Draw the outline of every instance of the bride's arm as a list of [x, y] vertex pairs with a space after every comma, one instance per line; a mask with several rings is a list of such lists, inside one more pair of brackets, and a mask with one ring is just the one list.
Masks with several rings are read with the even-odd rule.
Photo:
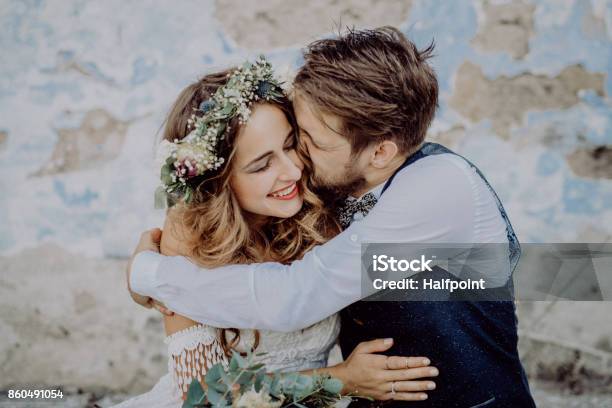
[[[204, 326], [184, 316], [177, 314], [169, 316], [164, 314], [164, 326], [168, 345], [170, 364], [173, 368], [173, 374], [177, 388], [183, 400], [185, 400], [189, 384], [195, 377], [205, 388], [204, 377], [205, 373], [216, 363], [225, 362], [226, 358], [221, 346], [218, 341], [216, 330], [208, 326]], [[173, 212], [169, 210], [165, 221], [160, 248], [161, 254], [173, 256], [190, 256], [189, 251], [185, 244], [186, 231]]]

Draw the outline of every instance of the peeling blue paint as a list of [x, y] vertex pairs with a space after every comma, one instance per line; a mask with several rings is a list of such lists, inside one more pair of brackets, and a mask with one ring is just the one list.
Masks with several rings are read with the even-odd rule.
[[88, 207], [94, 200], [98, 199], [99, 195], [88, 188], [84, 189], [86, 190], [80, 194], [76, 193], [71, 193], [67, 192], [64, 182], [57, 180], [53, 180], [53, 188], [55, 192], [61, 199], [64, 204], [69, 207]]
[[580, 214], [593, 215], [597, 213], [595, 203], [601, 200], [600, 194], [600, 187], [596, 181], [586, 180], [576, 178], [565, 180], [563, 187], [563, 197], [564, 207], [567, 212], [571, 214]]
[[[0, 204], [0, 251], [12, 250], [50, 238], [68, 246], [84, 237], [101, 235], [111, 218], [114, 224], [145, 228], [156, 177], [150, 174], [153, 155], [152, 139], [180, 88], [208, 71], [228, 66], [260, 52], [236, 46], [221, 23], [214, 18], [213, 1], [186, 1], [146, 8], [131, 2], [117, 2], [112, 8], [98, 2], [68, 0], [66, 7], [57, 7], [53, 2], [6, 0], [0, 17], [0, 51], [4, 58], [0, 70], [0, 109], [4, 128], [10, 129], [12, 140], [0, 154], [0, 174], [16, 174], [10, 185], [4, 184]], [[399, 26], [421, 49], [434, 40], [437, 46], [432, 62], [440, 82], [440, 106], [435, 123], [436, 131], [458, 125], [465, 127], [466, 137], [455, 148], [483, 166], [499, 193], [523, 240], [544, 242], [552, 236], [568, 236], [569, 229], [580, 235], [580, 228], [592, 227], [612, 236], [612, 226], [602, 221], [612, 219], [612, 180], [577, 177], [567, 164], [566, 157], [578, 149], [591, 149], [603, 145], [612, 146], [612, 28], [594, 33], [584, 32], [583, 21], [591, 11], [591, 1], [560, 2], [556, 0], [535, 0], [534, 32], [529, 41], [529, 53], [522, 59], [515, 59], [505, 52], [483, 52], [471, 44], [479, 29], [477, 1], [414, 0], [408, 19]], [[554, 76], [570, 65], [581, 64], [588, 72], [605, 74], [604, 95], [588, 90], [579, 91], [579, 102], [569, 108], [527, 112], [520, 125], [513, 127], [509, 139], [503, 140], [492, 132], [490, 118], [474, 124], [448, 106], [457, 69], [467, 61], [477, 64], [490, 79], [527, 73]], [[124, 148], [117, 160], [107, 164], [101, 174], [90, 170], [34, 178], [28, 177], [51, 157], [57, 141], [57, 128], [74, 127], [65, 117], [76, 117], [99, 107], [131, 122]], [[298, 68], [303, 62], [300, 50], [303, 45], [271, 50], [268, 55], [276, 66], [288, 65]], [[27, 222], [14, 226], [7, 217], [9, 208], [19, 208]], [[612, 3], [608, 2], [605, 16], [597, 16], [608, 25], [612, 25]], [[134, 220], [134, 206], [143, 205], [142, 220]], [[64, 68], [76, 63], [85, 75]]]
[[546, 152], [546, 153], [541, 154], [538, 160], [537, 169], [537, 174], [540, 176], [549, 176], [557, 172], [561, 167], [561, 163], [559, 157], [554, 154]]
[[133, 66], [133, 72], [132, 77], [130, 81], [131, 85], [140, 85], [147, 82], [155, 77], [157, 70], [157, 62], [146, 57], [139, 57], [134, 61]]
[[52, 100], [61, 94], [66, 94], [70, 97], [76, 100], [82, 99], [83, 95], [81, 91], [81, 87], [75, 82], [66, 82], [50, 81], [43, 84], [31, 86], [30, 88], [32, 92], [32, 103], [48, 106]]

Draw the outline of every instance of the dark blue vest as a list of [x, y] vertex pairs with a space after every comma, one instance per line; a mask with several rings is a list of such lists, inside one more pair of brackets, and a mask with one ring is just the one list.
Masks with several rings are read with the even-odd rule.
[[[360, 301], [341, 311], [342, 325], [340, 336], [340, 343], [345, 359], [358, 343], [378, 338], [394, 337], [394, 345], [385, 355], [427, 356], [440, 371], [439, 377], [433, 379], [437, 385], [436, 390], [428, 392], [428, 400], [421, 402], [369, 402], [362, 399], [352, 403], [349, 407], [407, 407], [466, 408], [475, 407], [526, 408], [535, 407], [518, 353], [517, 321], [513, 301], [407, 301], [403, 302], [377, 301]], [[476, 171], [492, 192], [505, 223], [510, 247], [510, 263], [513, 271], [520, 256], [520, 246], [511, 224], [500, 200], [482, 173], [471, 163], [464, 158]], [[383, 194], [400, 170], [427, 156], [454, 152], [436, 143], [426, 143], [415, 154], [411, 155], [387, 182], [382, 191]]]

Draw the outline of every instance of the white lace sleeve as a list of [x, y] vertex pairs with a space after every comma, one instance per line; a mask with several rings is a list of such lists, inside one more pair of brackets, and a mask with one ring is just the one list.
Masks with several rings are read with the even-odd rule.
[[198, 325], [179, 331], [167, 337], [165, 341], [168, 347], [168, 368], [173, 377], [176, 393], [182, 398], [187, 391], [192, 380], [195, 378], [203, 383], [203, 378], [209, 368], [218, 363], [227, 366], [227, 359], [224, 353], [218, 338], [218, 330], [209, 326]]

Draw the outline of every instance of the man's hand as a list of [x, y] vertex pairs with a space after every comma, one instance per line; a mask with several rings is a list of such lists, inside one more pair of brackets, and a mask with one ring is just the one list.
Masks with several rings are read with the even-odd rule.
[[160, 251], [160, 245], [162, 234], [162, 230], [158, 228], [154, 228], [146, 231], [141, 234], [140, 240], [132, 256], [132, 260], [139, 253], [145, 251], [151, 251], [159, 253]]
[[344, 384], [343, 392], [373, 398], [377, 400], [389, 400], [420, 401], [428, 398], [426, 391], [434, 390], [437, 384], [429, 378], [438, 376], [438, 369], [430, 365], [430, 360], [424, 357], [411, 357], [389, 356], [378, 354], [387, 350], [393, 345], [392, 339], [379, 339], [360, 343], [346, 360], [338, 365], [328, 369], [331, 375], [340, 379]]
[[150, 308], [154, 307], [163, 314], [170, 316], [174, 314], [174, 313], [170, 311], [161, 303], [149, 297], [138, 294], [132, 291], [130, 285], [130, 274], [133, 261], [136, 255], [144, 251], [149, 251], [160, 252], [159, 244], [160, 246], [162, 232], [160, 229], [156, 228], [143, 232], [139, 242], [133, 253], [128, 265], [126, 273], [127, 283], [128, 289], [133, 300], [140, 305], [146, 308]]

